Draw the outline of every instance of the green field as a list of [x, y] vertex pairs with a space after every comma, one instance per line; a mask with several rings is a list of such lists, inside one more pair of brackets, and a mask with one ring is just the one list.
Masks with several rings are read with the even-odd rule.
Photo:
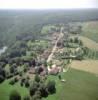
[[[43, 100], [97, 100], [98, 98], [98, 77], [97, 77], [93, 74], [88, 73], [72, 69], [71, 69], [66, 73], [62, 73], [62, 78], [63, 78], [67, 81], [64, 83], [60, 82], [60, 81], [57, 76], [49, 76], [48, 79], [51, 79], [56, 81], [56, 90], [57, 88], [56, 94], [52, 95], [50, 95], [46, 98], [42, 99]], [[9, 80], [7, 80], [5, 81], [1, 84], [0, 85], [0, 100], [8, 100], [10, 92], [13, 90], [16, 90], [21, 94], [22, 98], [29, 93], [27, 88], [21, 87], [19, 83], [16, 83], [16, 84], [12, 86], [8, 84]]]
[[19, 92], [21, 94], [22, 98], [26, 95], [29, 94], [28, 89], [26, 88], [21, 87], [19, 83], [19, 82], [14, 85], [9, 85], [9, 81], [11, 80], [7, 80], [5, 81], [1, 84], [0, 85], [0, 100], [9, 100], [9, 96], [11, 91], [15, 90]]
[[56, 80], [56, 84], [57, 90], [56, 94], [52, 95], [49, 95], [49, 97], [44, 99], [45, 100], [97, 100], [98, 98], [98, 77], [95, 77], [95, 75], [88, 73], [84, 72], [71, 69], [69, 72], [65, 73], [62, 74], [62, 78], [66, 79], [66, 83], [61, 83], [58, 78], [59, 77], [53, 76], [55, 77], [51, 76], [48, 78], [55, 80]]
[[85, 22], [82, 24], [83, 28], [83, 30], [82, 35], [87, 37], [93, 40], [98, 43], [98, 21], [94, 21], [90, 22]]

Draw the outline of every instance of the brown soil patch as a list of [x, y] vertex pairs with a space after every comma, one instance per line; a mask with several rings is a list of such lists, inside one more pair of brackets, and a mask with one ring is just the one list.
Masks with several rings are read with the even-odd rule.
[[72, 61], [71, 66], [71, 67], [76, 69], [85, 71], [90, 72], [96, 74], [98, 74], [98, 60], [85, 60], [81, 61]]

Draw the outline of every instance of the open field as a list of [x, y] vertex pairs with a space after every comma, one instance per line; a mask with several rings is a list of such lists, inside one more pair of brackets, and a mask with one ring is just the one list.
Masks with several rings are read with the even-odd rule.
[[79, 36], [79, 37], [83, 42], [84, 46], [85, 46], [91, 49], [98, 51], [98, 43], [97, 43], [94, 41], [88, 38], [83, 36]]
[[98, 60], [84, 60], [82, 61], [72, 61], [71, 67], [76, 69], [85, 71], [90, 72], [96, 74], [98, 74]]
[[19, 92], [21, 94], [22, 98], [26, 95], [28, 95], [29, 94], [28, 89], [20, 86], [19, 82], [14, 85], [9, 85], [9, 81], [11, 80], [6, 80], [1, 84], [0, 85], [0, 100], [9, 100], [9, 96], [11, 92], [11, 91], [15, 90]]
[[95, 41], [96, 42], [98, 42], [98, 21], [91, 21], [89, 22], [84, 22], [82, 25], [83, 29], [82, 30], [82, 35], [87, 37]]
[[[97, 100], [98, 98], [98, 94], [97, 96], [98, 90], [98, 77], [95, 76], [95, 75], [85, 72], [77, 70], [71, 68], [67, 73], [61, 73], [62, 78], [66, 79], [66, 81], [67, 82], [63, 83], [59, 80], [57, 76], [51, 76], [51, 74], [48, 78], [48, 79], [55, 80], [56, 82], [56, 87], [57, 89], [56, 94], [52, 95], [48, 95], [50, 96], [48, 98], [44, 98], [41, 100], [73, 100], [74, 97], [74, 100]], [[15, 89], [16, 90], [22, 95], [22, 97], [28, 94], [28, 89], [25, 88], [20, 86], [19, 83], [16, 83], [16, 84], [12, 86], [8, 84], [9, 80], [6, 80], [4, 83], [0, 84], [0, 100], [8, 100], [10, 92]]]
[[45, 100], [97, 100], [98, 98], [98, 77], [95, 76], [95, 75], [85, 72], [77, 70], [71, 68], [67, 73], [62, 73], [62, 78], [66, 79], [66, 82], [64, 83], [60, 82], [60, 81], [57, 76], [49, 76], [49, 79], [55, 80], [56, 82], [56, 86], [57, 90], [56, 94], [52, 95], [49, 95], [49, 97], [44, 99]]

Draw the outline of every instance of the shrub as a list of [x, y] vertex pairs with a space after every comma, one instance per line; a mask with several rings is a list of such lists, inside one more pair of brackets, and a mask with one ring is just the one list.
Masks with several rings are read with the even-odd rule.
[[4, 80], [4, 78], [1, 74], [0, 76], [0, 82], [1, 84]]
[[32, 98], [31, 100], [41, 100], [41, 98], [39, 94], [35, 94]]
[[25, 84], [21, 81], [20, 84], [22, 86]]
[[19, 76], [22, 76], [23, 75], [21, 71], [19, 74]]
[[25, 78], [22, 78], [20, 84], [22, 86], [23, 86], [26, 80]]
[[0, 75], [4, 77], [6, 76], [6, 73], [4, 69], [0, 67]]
[[23, 78], [21, 80], [22, 82], [26, 82], [24, 81], [27, 79]]
[[15, 84], [15, 80], [13, 78], [9, 83], [10, 85], [14, 85]]
[[28, 76], [25, 78], [28, 80], [30, 80], [30, 77]]
[[8, 79], [13, 77], [13, 74], [11, 74], [5, 77]]
[[21, 100], [21, 98], [20, 94], [16, 91], [12, 91], [9, 97], [9, 100]]
[[49, 81], [47, 84], [47, 89], [50, 94], [52, 94], [56, 92], [55, 83], [55, 81]]
[[26, 72], [27, 72], [28, 68], [26, 66], [23, 71]]
[[30, 100], [30, 97], [28, 96], [26, 96], [22, 99], [25, 100]]
[[15, 71], [15, 70], [14, 66], [10, 66], [10, 73], [14, 73]]
[[41, 92], [41, 97], [47, 97], [48, 95], [47, 89], [44, 83], [40, 83], [39, 91]]
[[14, 79], [15, 82], [18, 82], [19, 80], [16, 76]]
[[27, 79], [25, 82], [25, 86], [27, 89], [30, 85], [29, 81]]
[[75, 37], [74, 40], [75, 43], [78, 43], [79, 41], [78, 37]]
[[16, 70], [15, 69], [14, 75], [18, 75], [20, 73]]
[[35, 75], [35, 80], [36, 82], [40, 82], [40, 76], [39, 78], [38, 74]]
[[35, 81], [32, 86], [31, 84], [30, 90], [29, 93], [30, 91], [30, 96], [33, 96], [37, 90], [38, 89], [38, 85]]

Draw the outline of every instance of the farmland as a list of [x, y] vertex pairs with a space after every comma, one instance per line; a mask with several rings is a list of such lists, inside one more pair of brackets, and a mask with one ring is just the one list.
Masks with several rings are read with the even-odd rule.
[[87, 37], [90, 38], [90, 39], [96, 41], [94, 42], [98, 42], [98, 37], [97, 39], [98, 35], [98, 21], [94, 22], [95, 21], [93, 21], [89, 22], [83, 23], [83, 31], [82, 35]]

